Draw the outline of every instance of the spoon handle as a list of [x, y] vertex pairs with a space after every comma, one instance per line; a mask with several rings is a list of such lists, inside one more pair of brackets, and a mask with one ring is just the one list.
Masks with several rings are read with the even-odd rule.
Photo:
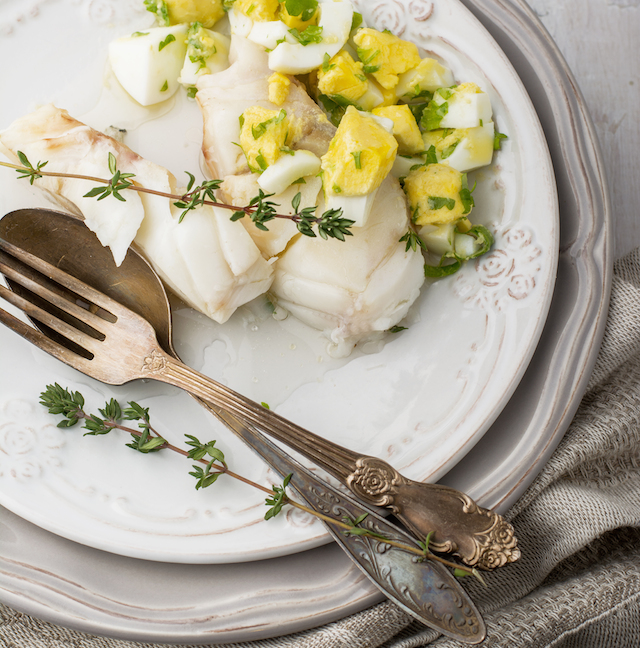
[[386, 462], [374, 457], [359, 455], [325, 440], [230, 389], [200, 374], [162, 351], [157, 350], [156, 355], [145, 364], [146, 372], [155, 378], [182, 388], [232, 414], [234, 418], [255, 426], [296, 450], [339, 479], [361, 500], [372, 506], [389, 508], [400, 522], [419, 539], [423, 539], [432, 531], [432, 546], [435, 551], [455, 553], [467, 564], [485, 569], [491, 569], [519, 559], [520, 554], [512, 526], [499, 515], [479, 506], [463, 493], [444, 486], [416, 482], [405, 478]]
[[228, 412], [198, 398], [199, 402], [241, 438], [282, 476], [293, 474], [289, 485], [310, 508], [342, 523], [345, 518], [354, 521], [367, 514], [357, 526], [384, 538], [361, 535], [344, 534], [332, 523], [324, 523], [332, 536], [355, 564], [386, 596], [415, 618], [446, 635], [468, 644], [477, 644], [487, 636], [484, 622], [466, 592], [445, 566], [432, 560], [425, 560], [384, 540], [415, 547], [415, 540], [367, 507], [353, 500], [313, 474], [271, 442], [252, 426], [239, 421]]

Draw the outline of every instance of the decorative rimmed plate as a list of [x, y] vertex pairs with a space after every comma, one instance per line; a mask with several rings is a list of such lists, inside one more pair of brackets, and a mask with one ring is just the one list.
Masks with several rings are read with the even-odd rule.
[[[445, 61], [458, 81], [474, 81], [490, 94], [496, 124], [509, 137], [490, 168], [470, 174], [477, 183], [473, 220], [493, 229], [497, 241], [491, 253], [425, 289], [408, 318], [408, 329], [372, 349], [360, 349], [347, 359], [332, 358], [320, 336], [291, 320], [275, 321], [260, 299], [241, 309], [222, 327], [184, 307], [175, 309], [176, 349], [187, 363], [341, 445], [385, 458], [410, 478], [435, 481], [457, 463], [479, 440], [508, 401], [530, 361], [545, 322], [555, 279], [558, 244], [557, 195], [544, 134], [523, 85], [501, 50], [463, 6], [455, 2], [358, 3], [367, 23], [391, 30]], [[184, 459], [163, 453], [142, 457], [126, 449], [116, 435], [82, 439], [79, 431], [59, 429], [37, 404], [38, 392], [54, 381], [81, 391], [94, 410], [112, 396], [149, 406], [158, 431], [173, 444], [181, 444], [185, 431], [205, 439], [217, 438], [232, 469], [265, 483], [277, 478], [232, 435], [217, 426], [187, 395], [150, 381], [113, 389], [100, 385], [63, 366], [3, 329], [0, 333], [4, 369], [0, 369], [0, 504], [43, 528], [89, 546], [132, 557], [183, 563], [225, 563], [261, 559], [298, 552], [326, 542], [327, 535], [318, 520], [291, 512], [265, 524], [262, 494], [227, 478], [213, 488], [196, 493]], [[106, 11], [121, 4], [102, 2], [103, 11], [92, 21], [93, 2], [51, 8], [44, 2], [39, 16], [16, 24], [0, 41], [0, 53], [26, 41], [54, 48], [53, 34], [78, 32], [100, 45], [79, 70], [72, 67], [79, 54], [73, 49], [56, 49], [56, 64], [70, 76], [64, 89], [52, 91], [28, 52], [16, 60], [15, 88], [9, 94], [20, 98], [16, 105], [3, 104], [0, 123], [6, 125], [32, 102], [52, 101], [100, 130], [112, 125], [127, 129], [127, 143], [138, 152], [179, 174], [198, 165], [201, 121], [196, 105], [182, 94], [149, 112], [126, 101], [112, 77], [104, 75], [104, 45], [116, 35], [144, 29], [151, 17], [133, 8], [111, 15]], [[0, 176], [2, 209], [33, 205], [33, 190], [5, 170]], [[46, 21], [46, 37], [38, 33]]]
[[[541, 341], [522, 381], [502, 415], [462, 462], [467, 464], [465, 471], [451, 470], [445, 481], [472, 490], [485, 506], [497, 506], [503, 511], [522, 493], [560, 440], [578, 405], [596, 357], [605, 323], [611, 277], [611, 226], [606, 187], [591, 124], [574, 81], [551, 39], [523, 0], [474, 0], [471, 7], [513, 62], [534, 101], [545, 130], [556, 169], [562, 212], [558, 286]], [[191, 643], [249, 641], [307, 629], [345, 616], [380, 599], [363, 581], [337, 547], [330, 545], [296, 555], [257, 563], [216, 566], [174, 565], [128, 559], [81, 546], [42, 530], [3, 509], [0, 518], [0, 595], [3, 602], [31, 615], [82, 630], [137, 640]], [[201, 597], [202, 583], [222, 577], [226, 589], [208, 588], [206, 598]]]

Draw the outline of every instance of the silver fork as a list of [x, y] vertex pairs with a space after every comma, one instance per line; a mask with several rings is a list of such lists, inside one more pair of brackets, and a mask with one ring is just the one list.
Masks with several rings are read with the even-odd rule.
[[[251, 423], [262, 424], [264, 416], [275, 425], [284, 419], [190, 369], [160, 348], [153, 328], [147, 321], [119, 303], [24, 250], [0, 239], [0, 273], [60, 311], [61, 317], [52, 314], [29, 299], [0, 285], [0, 297], [21, 310], [28, 316], [88, 353], [78, 353], [0, 308], [0, 321], [27, 340], [60, 360], [97, 380], [110, 384], [122, 384], [138, 378], [154, 378], [182, 388], [206, 401], [218, 418], [243, 439], [283, 476], [293, 472], [290, 485], [312, 509], [337, 521], [362, 519], [358, 526], [378, 536], [342, 534], [330, 523], [326, 526], [336, 541], [370, 580], [389, 598], [414, 617], [447, 635], [467, 643], [480, 643], [486, 635], [485, 626], [471, 599], [445, 566], [432, 560], [424, 560], [397, 545], [416, 546], [413, 538], [368, 507], [350, 498], [314, 475], [263, 436]], [[48, 287], [32, 270], [38, 272], [103, 311], [108, 319], [88, 310]], [[232, 412], [241, 411], [242, 421]]]
[[[430, 544], [436, 552], [452, 552], [468, 565], [491, 569], [517, 560], [520, 554], [513, 529], [500, 515], [479, 506], [464, 493], [439, 484], [421, 483], [407, 479], [386, 462], [377, 458], [355, 453], [316, 435], [280, 417], [269, 417], [264, 408], [232, 391], [210, 382], [218, 391], [218, 404], [233, 412], [237, 418], [259, 423], [261, 429], [299, 452], [336, 477], [361, 500], [372, 506], [384, 506], [391, 510], [399, 521], [419, 539], [434, 531]], [[138, 254], [129, 254], [122, 267], [116, 268], [108, 251], [100, 246], [95, 237], [81, 222], [66, 215], [48, 210], [21, 210], [7, 215], [0, 223], [0, 237], [56, 264], [64, 262], [66, 268], [72, 258], [72, 272], [78, 272], [80, 277], [91, 277], [91, 282], [151, 322], [159, 336], [160, 347], [172, 356], [170, 310], [163, 287], [154, 272]], [[77, 253], [69, 255], [70, 240]], [[46, 331], [52, 338], [56, 332]], [[69, 345], [64, 337], [63, 346]]]

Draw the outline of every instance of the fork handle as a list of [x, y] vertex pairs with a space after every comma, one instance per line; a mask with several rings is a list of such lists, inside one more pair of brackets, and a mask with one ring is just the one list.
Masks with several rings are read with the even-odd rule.
[[420, 541], [432, 532], [430, 546], [436, 551], [454, 553], [466, 564], [484, 569], [492, 569], [517, 560], [520, 555], [513, 527], [496, 513], [478, 506], [471, 498], [457, 490], [442, 485], [422, 483], [407, 479], [386, 462], [378, 458], [354, 453], [317, 436], [266, 408], [188, 367], [160, 349], [155, 349], [145, 359], [143, 371], [145, 375], [181, 388], [203, 400], [208, 401], [241, 421], [255, 426], [298, 451], [344, 483], [360, 500], [372, 506], [388, 508], [403, 525]]

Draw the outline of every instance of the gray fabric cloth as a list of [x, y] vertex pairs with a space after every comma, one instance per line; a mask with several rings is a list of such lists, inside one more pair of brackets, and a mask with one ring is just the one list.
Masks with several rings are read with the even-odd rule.
[[[487, 624], [488, 636], [483, 645], [492, 647], [563, 648], [640, 647], [640, 250], [616, 262], [611, 305], [604, 341], [590, 385], [574, 421], [549, 462], [508, 515], [515, 526], [523, 556], [519, 562], [487, 575], [487, 589], [474, 581], [465, 581]], [[463, 645], [445, 637], [413, 621], [391, 603], [385, 603], [332, 624], [289, 637], [232, 646], [250, 648], [409, 648], [426, 645], [441, 648]], [[0, 647], [11, 648], [143, 648], [145, 644], [95, 637], [53, 626], [0, 605]]]

